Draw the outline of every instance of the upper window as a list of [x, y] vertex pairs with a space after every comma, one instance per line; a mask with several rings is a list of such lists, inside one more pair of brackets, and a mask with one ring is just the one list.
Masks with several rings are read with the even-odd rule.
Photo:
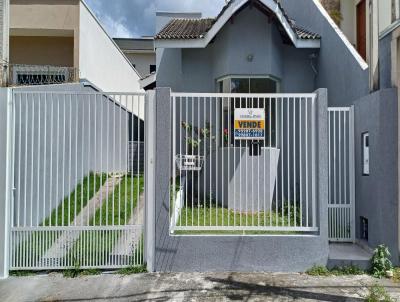
[[[224, 142], [222, 138], [220, 143], [224, 146], [246, 146], [250, 144], [250, 141], [241, 142], [234, 139], [234, 117], [235, 109], [240, 108], [264, 108], [268, 123], [267, 121], [265, 128], [266, 137], [263, 143], [263, 147], [276, 147], [276, 100], [272, 100], [269, 98], [258, 97], [252, 98], [246, 97], [232, 98], [226, 99], [224, 97], [221, 103], [221, 125], [229, 135], [225, 135], [228, 137], [228, 141]], [[279, 81], [273, 77], [267, 76], [243, 77], [233, 76], [221, 79], [217, 81], [217, 88], [219, 93], [258, 94], [279, 93]]]
[[279, 89], [279, 81], [273, 77], [269, 76], [242, 77], [241, 77], [231, 76], [218, 80], [218, 85], [217, 85], [219, 93], [277, 93]]

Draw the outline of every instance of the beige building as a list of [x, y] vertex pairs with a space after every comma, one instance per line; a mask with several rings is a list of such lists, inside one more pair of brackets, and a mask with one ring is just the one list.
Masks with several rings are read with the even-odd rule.
[[134, 67], [108, 34], [83, 0], [10, 0], [9, 19], [9, 61], [7, 65], [8, 84], [13, 85], [25, 84], [32, 85], [59, 83], [75, 81], [87, 81], [103, 91], [131, 92], [140, 90], [140, 76]]

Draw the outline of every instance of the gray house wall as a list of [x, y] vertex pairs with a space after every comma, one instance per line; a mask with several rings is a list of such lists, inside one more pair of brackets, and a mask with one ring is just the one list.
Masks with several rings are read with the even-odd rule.
[[391, 76], [392, 70], [392, 59], [391, 55], [392, 55], [391, 49], [392, 37], [392, 33], [390, 33], [385, 36], [379, 40], [379, 73], [380, 75], [379, 80], [380, 88], [382, 89], [391, 88], [392, 86]]
[[[318, 53], [318, 49], [298, 49], [284, 44], [275, 24], [269, 23], [267, 17], [257, 9], [246, 8], [235, 18], [233, 23], [227, 23], [216, 36], [213, 42], [203, 49], [157, 49], [157, 87], [170, 87], [175, 92], [216, 92], [216, 79], [229, 75], [271, 75], [281, 80], [281, 92], [288, 92], [307, 93], [315, 90], [315, 75], [311, 66], [310, 54]], [[247, 61], [248, 54], [253, 56], [253, 61]]]
[[352, 105], [354, 101], [368, 94], [369, 92], [369, 73], [368, 69], [363, 70], [361, 66], [332, 26], [320, 12], [313, 0], [282, 0], [281, 2], [288, 15], [296, 21], [300, 25], [322, 36], [321, 45], [317, 60], [317, 66], [318, 74], [316, 78], [316, 83], [317, 87], [327, 88], [329, 92], [329, 106], [345, 106]]
[[[355, 123], [356, 199], [356, 236], [360, 239], [360, 217], [368, 218], [368, 245], [374, 248], [381, 243], [388, 246], [392, 254], [392, 259], [396, 265], [399, 261], [398, 238], [398, 194], [397, 189], [398, 179], [397, 168], [399, 163], [397, 155], [398, 151], [397, 136], [398, 122], [397, 117], [398, 107], [396, 89], [385, 89], [361, 98], [355, 102]], [[370, 138], [370, 176], [362, 176], [362, 145], [361, 140], [363, 132], [369, 132]]]
[[[14, 221], [21, 226], [33, 224], [38, 225], [58, 206], [90, 172], [114, 172], [127, 171], [129, 131], [129, 114], [117, 104], [102, 96], [96, 97], [78, 93], [94, 92], [92, 88], [77, 84], [20, 88], [13, 90], [21, 92], [27, 91], [40, 93], [17, 94], [15, 100], [15, 162], [14, 185], [16, 189], [15, 194], [15, 204]], [[52, 95], [53, 91], [66, 91], [67, 95], [56, 93]], [[26, 204], [27, 217], [24, 221], [23, 210]]]

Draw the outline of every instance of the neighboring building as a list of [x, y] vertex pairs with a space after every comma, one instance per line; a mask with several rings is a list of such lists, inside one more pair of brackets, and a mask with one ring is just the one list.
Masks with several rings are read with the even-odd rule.
[[342, 31], [351, 43], [357, 50], [363, 59], [367, 62], [370, 67], [370, 86], [371, 90], [377, 90], [379, 86], [378, 58], [379, 54], [379, 47], [378, 36], [385, 32], [395, 20], [399, 19], [399, 11], [400, 1], [396, 0], [319, 0], [339, 26]]
[[88, 81], [100, 90], [107, 91], [133, 92], [140, 90], [139, 80], [140, 76], [133, 66], [111, 38], [107, 34], [99, 22], [84, 1], [74, 0], [56, 0], [51, 2], [38, 0], [11, 0], [10, 15], [10, 57], [8, 69], [9, 85], [35, 85], [82, 81]]
[[[9, 0], [1, 0], [0, 3], [0, 57], [1, 63], [0, 62], [1, 69], [9, 60], [8, 54], [9, 44]], [[0, 86], [3, 86], [3, 83], [6, 83], [7, 79], [4, 73], [0, 79]]]
[[114, 38], [114, 40], [139, 73], [142, 78], [156, 71], [156, 62], [154, 44], [154, 37], [145, 37], [143, 38]]
[[154, 37], [143, 37], [141, 38], [115, 38], [114, 40], [139, 73], [141, 77], [141, 87], [147, 90], [155, 88], [156, 74], [156, 55], [154, 45]]

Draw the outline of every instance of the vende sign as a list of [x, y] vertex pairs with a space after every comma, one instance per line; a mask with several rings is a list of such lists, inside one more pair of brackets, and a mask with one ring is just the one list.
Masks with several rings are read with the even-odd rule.
[[235, 113], [234, 134], [235, 140], [265, 140], [265, 113], [264, 109], [254, 108], [248, 108], [246, 109], [235, 109]]

